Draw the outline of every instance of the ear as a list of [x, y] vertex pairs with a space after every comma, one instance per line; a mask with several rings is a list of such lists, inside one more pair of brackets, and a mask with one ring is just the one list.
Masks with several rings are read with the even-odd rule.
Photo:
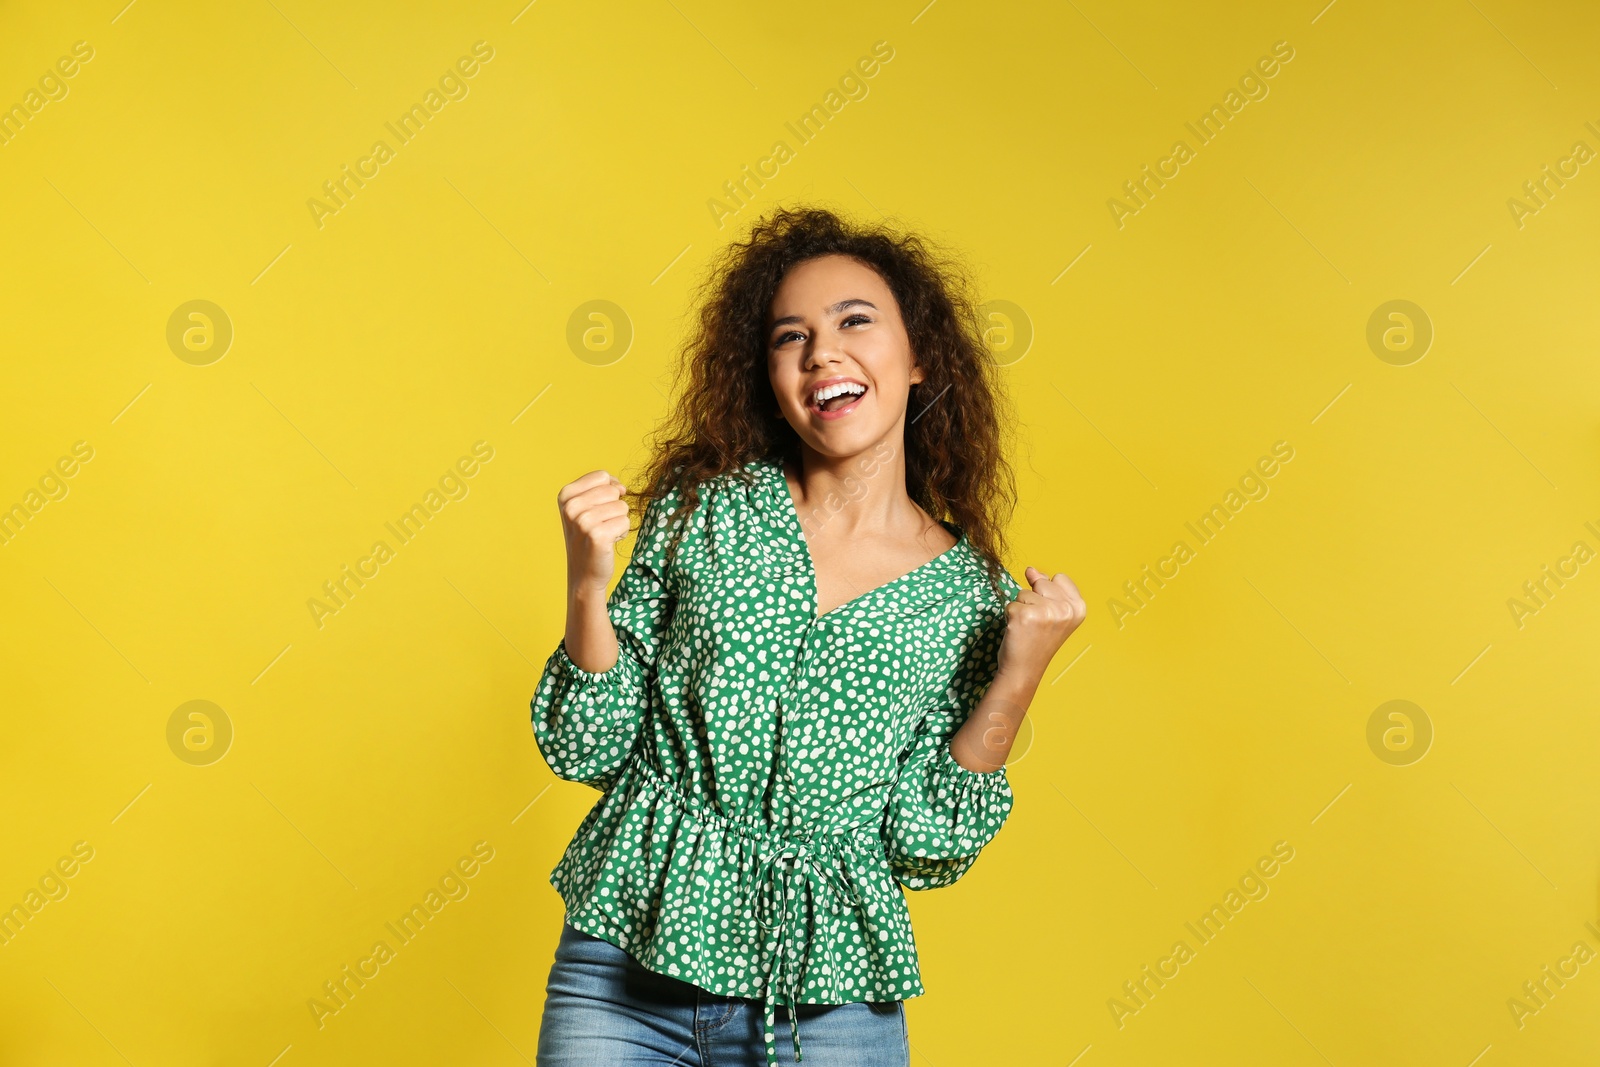
[[920, 365], [913, 363], [909, 378], [910, 384], [917, 384], [925, 380], [925, 375]]

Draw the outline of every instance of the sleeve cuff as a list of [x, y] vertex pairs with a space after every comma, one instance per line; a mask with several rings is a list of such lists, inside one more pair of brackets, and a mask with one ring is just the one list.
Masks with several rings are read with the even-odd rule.
[[627, 652], [619, 638], [618, 657], [616, 663], [604, 672], [587, 671], [576, 664], [568, 654], [563, 636], [551, 658], [551, 666], [568, 680], [581, 686], [596, 686], [617, 689], [636, 688], [642, 684], [643, 676], [638, 664]]
[[1004, 764], [990, 771], [975, 771], [965, 767], [955, 760], [948, 743], [939, 745], [929, 764], [929, 771], [940, 780], [964, 794], [977, 791], [1001, 794], [1011, 792]]

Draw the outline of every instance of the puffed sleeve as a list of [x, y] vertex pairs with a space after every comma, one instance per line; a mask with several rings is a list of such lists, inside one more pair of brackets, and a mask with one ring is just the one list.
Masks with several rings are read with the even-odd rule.
[[[987, 691], [994, 677], [1006, 622], [1004, 608], [989, 600], [977, 626], [969, 633], [944, 692], [920, 720], [908, 756], [904, 759], [886, 811], [886, 845], [891, 873], [910, 891], [947, 887], [963, 876], [1004, 824], [1014, 804], [1005, 766], [982, 773], [961, 766], [950, 753], [949, 742]], [[1016, 587], [1014, 581], [1005, 584], [1008, 592]]]
[[604, 792], [613, 784], [645, 721], [657, 657], [677, 601], [669, 586], [665, 556], [668, 534], [665, 521], [677, 505], [680, 493], [676, 488], [653, 500], [644, 509], [631, 558], [607, 600], [607, 611], [617, 638], [618, 661], [603, 673], [582, 670], [568, 655], [564, 636], [548, 659], [531, 702], [533, 731], [540, 751], [551, 771], [563, 779], [590, 785]]

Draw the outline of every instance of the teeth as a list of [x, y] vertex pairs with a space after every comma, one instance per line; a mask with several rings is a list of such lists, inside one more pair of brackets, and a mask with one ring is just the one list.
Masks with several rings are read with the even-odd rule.
[[847, 393], [859, 396], [865, 392], [865, 387], [857, 383], [851, 382], [842, 382], [816, 390], [814, 401], [819, 404], [835, 396]]

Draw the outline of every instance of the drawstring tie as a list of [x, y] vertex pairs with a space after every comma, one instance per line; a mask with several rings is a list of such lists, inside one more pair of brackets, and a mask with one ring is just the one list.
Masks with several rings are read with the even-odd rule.
[[[849, 898], [849, 888], [839, 882], [828, 855], [814, 848], [809, 836], [788, 839], [780, 849], [761, 859], [757, 874], [762, 880], [756, 920], [765, 931], [778, 930], [777, 942], [764, 989], [763, 1035], [768, 1067], [777, 1065], [775, 1040], [776, 1006], [781, 999], [789, 1011], [795, 1062], [801, 1061], [801, 1046], [798, 1032], [797, 1005], [803, 968], [796, 965], [793, 939], [798, 932], [798, 944], [807, 944], [809, 930], [800, 920], [816, 914], [816, 905], [811, 893], [817, 881], [809, 877], [810, 870], [820, 875], [820, 882], [828, 893], [838, 892]], [[825, 945], [831, 976], [841, 974], [835, 950], [837, 908], [827, 907], [830, 927]], [[796, 913], [795, 906], [800, 903], [800, 889], [805, 889], [809, 907], [805, 913]], [[773, 916], [775, 903], [780, 912]]]

